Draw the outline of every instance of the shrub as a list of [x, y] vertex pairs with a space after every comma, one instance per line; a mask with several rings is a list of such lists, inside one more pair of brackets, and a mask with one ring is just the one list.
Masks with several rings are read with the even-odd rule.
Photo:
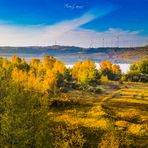
[[135, 82], [148, 82], [148, 75], [136, 72], [130, 72], [124, 76], [124, 80], [126, 81]]
[[68, 125], [60, 123], [60, 126], [59, 124], [55, 126], [54, 130], [53, 128], [54, 143], [54, 147], [57, 148], [75, 148], [77, 147], [82, 148], [85, 142], [85, 140], [83, 134], [80, 129], [76, 126]]
[[126, 81], [137, 82], [148, 82], [148, 60], [142, 60], [142, 61], [135, 63], [131, 64], [130, 69], [130, 71], [125, 75], [125, 79]]
[[117, 137], [115, 133], [111, 132], [109, 133], [107, 133], [102, 140], [98, 147], [101, 148], [119, 148], [120, 142], [118, 137]]

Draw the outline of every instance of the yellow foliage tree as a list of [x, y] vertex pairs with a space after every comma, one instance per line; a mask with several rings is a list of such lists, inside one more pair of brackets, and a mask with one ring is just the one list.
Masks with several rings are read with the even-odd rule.
[[12, 76], [11, 74], [13, 80], [20, 82], [26, 81], [27, 75], [25, 74], [27, 73], [22, 70], [20, 70], [16, 68], [14, 68], [12, 72]]
[[112, 64], [110, 61], [106, 60], [107, 61], [102, 61], [100, 64], [100, 71], [103, 76], [107, 76], [109, 80], [119, 80], [120, 79], [121, 71], [120, 66], [116, 64]]
[[56, 77], [55, 73], [51, 70], [47, 70], [45, 77], [43, 81], [43, 90], [46, 91], [53, 89], [56, 85], [57, 80]]
[[81, 62], [81, 61], [75, 64], [73, 69], [72, 72], [72, 77], [78, 81], [78, 82], [82, 84], [86, 84], [90, 83], [90, 82], [95, 80], [98, 81], [96, 80], [97, 76], [97, 72], [95, 63], [89, 60], [91, 59], [87, 58], [84, 62]]
[[41, 64], [40, 59], [36, 59], [34, 58], [30, 60], [30, 66], [35, 68], [39, 68], [37, 67]]
[[53, 71], [55, 74], [58, 73], [64, 74], [64, 73], [66, 69], [66, 68], [63, 62], [57, 61], [54, 63]]
[[107, 69], [108, 70], [112, 70], [112, 63], [108, 60], [104, 60], [106, 61], [102, 61], [100, 64], [100, 68], [102, 72], [103, 71]]
[[53, 57], [47, 56], [45, 56], [43, 62], [43, 66], [47, 69], [52, 69], [54, 65], [54, 64], [56, 61]]
[[119, 65], [115, 64], [112, 66], [112, 70], [114, 74], [119, 74], [120, 75], [121, 74], [121, 70]]
[[79, 78], [78, 77], [78, 71], [80, 70], [81, 66], [83, 63], [84, 62], [80, 61], [76, 63], [75, 64], [72, 71], [72, 77], [75, 79]]
[[21, 58], [20, 58], [15, 55], [13, 56], [12, 57], [12, 62], [13, 64], [17, 64], [21, 63]]
[[6, 68], [9, 62], [5, 57], [2, 61], [2, 67], [5, 68]]
[[26, 64], [26, 60], [23, 58], [22, 57], [21, 64], [24, 65]]

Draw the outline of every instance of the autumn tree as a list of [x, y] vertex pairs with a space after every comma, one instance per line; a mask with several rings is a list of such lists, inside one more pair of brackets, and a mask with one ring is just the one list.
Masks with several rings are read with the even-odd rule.
[[17, 64], [21, 63], [21, 58], [20, 58], [15, 55], [13, 56], [12, 57], [12, 63], [16, 65]]
[[[0, 147], [32, 147], [49, 147], [51, 146], [50, 139], [50, 135], [48, 115], [48, 96], [43, 94], [34, 92], [30, 90], [29, 91], [24, 89], [21, 85], [16, 85], [16, 83], [12, 83], [9, 81], [10, 82], [0, 83], [1, 100], [0, 98], [0, 122], [1, 126], [0, 131]], [[3, 89], [4, 86], [7, 86], [7, 89]], [[3, 83], [3, 87], [1, 86]]]
[[45, 56], [43, 62], [43, 66], [47, 69], [52, 69], [54, 65], [54, 64], [56, 61], [56, 59], [50, 56]]
[[0, 79], [10, 79], [11, 77], [11, 73], [13, 69], [13, 65], [12, 64], [9, 60], [5, 58], [1, 58], [0, 61]]
[[12, 72], [12, 79], [18, 82], [22, 82], [26, 81], [27, 75], [25, 71], [15, 68], [14, 68]]
[[84, 62], [81, 61], [75, 64], [73, 68], [72, 75], [72, 77], [78, 81], [78, 83], [83, 84], [90, 84], [92, 82], [97, 82], [98, 76], [98, 72], [97, 72], [95, 63], [89, 60], [91, 59], [87, 58]]
[[58, 73], [64, 74], [64, 73], [66, 69], [66, 68], [63, 62], [61, 62], [57, 60], [56, 61], [53, 66], [53, 69], [52, 69], [55, 74]]
[[46, 74], [43, 81], [43, 90], [48, 92], [49, 91], [54, 89], [54, 87], [56, 87], [57, 78], [55, 74], [52, 70], [48, 70], [46, 73]]
[[116, 64], [112, 64], [111, 61], [105, 60], [106, 61], [102, 61], [100, 64], [100, 69], [101, 75], [106, 76], [107, 76], [109, 80], [119, 80], [121, 75], [121, 71], [120, 66]]
[[30, 60], [30, 66], [35, 68], [39, 68], [37, 67], [41, 64], [40, 59], [36, 59], [34, 58]]
[[141, 82], [148, 82], [148, 60], [140, 60], [142, 61], [136, 62], [130, 65], [130, 69], [128, 73], [124, 76], [124, 80], [126, 81]]

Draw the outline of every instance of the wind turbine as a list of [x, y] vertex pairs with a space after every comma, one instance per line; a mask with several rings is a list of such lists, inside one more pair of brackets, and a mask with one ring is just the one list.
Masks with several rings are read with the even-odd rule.
[[89, 48], [93, 48], [93, 40], [91, 40]]
[[102, 46], [104, 49], [105, 45], [105, 40], [103, 36], [102, 42]]
[[117, 48], [119, 48], [119, 36], [118, 34], [116, 38], [117, 40]]

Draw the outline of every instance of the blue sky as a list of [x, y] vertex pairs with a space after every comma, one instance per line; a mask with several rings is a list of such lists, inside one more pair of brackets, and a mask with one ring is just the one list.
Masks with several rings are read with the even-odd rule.
[[[96, 47], [102, 46], [105, 44], [107, 46], [116, 46], [118, 37], [120, 46], [132, 46], [133, 43], [136, 46], [144, 45], [148, 40], [148, 0], [0, 0], [0, 45], [16, 46], [20, 46], [41, 45], [45, 46], [54, 44], [55, 40], [59, 45], [73, 45], [77, 46], [88, 47], [93, 44]], [[104, 43], [101, 42], [105, 39]]]

